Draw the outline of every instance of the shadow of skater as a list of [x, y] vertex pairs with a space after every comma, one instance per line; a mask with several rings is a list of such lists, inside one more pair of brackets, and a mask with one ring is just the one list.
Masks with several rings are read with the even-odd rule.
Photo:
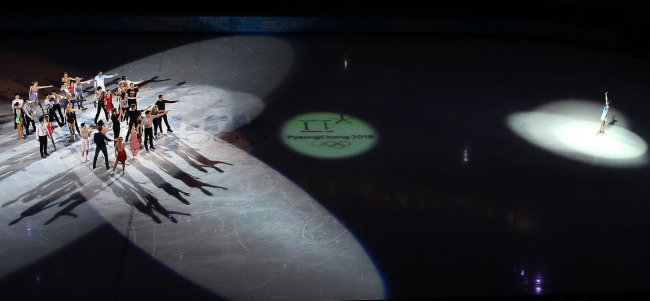
[[[45, 184], [39, 186], [22, 194], [15, 199], [5, 203], [1, 206], [5, 207], [21, 200], [26, 203], [32, 200], [41, 200], [21, 213], [21, 217], [11, 222], [9, 225], [13, 225], [25, 217], [34, 215], [44, 210], [57, 205], [62, 206], [69, 202], [74, 201], [74, 206], [66, 209], [70, 211], [80, 204], [86, 201], [86, 198], [77, 190], [84, 186], [84, 191], [91, 193], [97, 193], [97, 187], [92, 185], [88, 185], [82, 182], [80, 178], [75, 174], [73, 170], [59, 173], [51, 178], [52, 180], [45, 181]], [[65, 197], [68, 196], [64, 201], [53, 203], [57, 200]], [[62, 214], [56, 213], [60, 216]]]
[[166, 180], [155, 172], [141, 164], [135, 164], [134, 167], [139, 170], [139, 171], [150, 179], [152, 184], [159, 188], [161, 188], [168, 194], [176, 198], [184, 204], [188, 205], [191, 203], [186, 199], [182, 195], [186, 196], [190, 196], [190, 193], [181, 190], [177, 188], [172, 185]]
[[158, 77], [159, 76], [155, 76], [151, 78], [146, 80], [143, 80], [143, 82], [135, 82], [135, 85], [141, 87], [142, 87], [148, 84], [156, 82], [162, 82], [171, 80], [169, 79], [163, 79], [159, 80]]
[[615, 125], [616, 121], [617, 122], [619, 121], [615, 119], [616, 115], [613, 115], [612, 120], [613, 121], [611, 121], [607, 124], [611, 126]]
[[88, 200], [79, 192], [71, 194], [66, 200], [60, 202], [57, 206], [62, 206], [69, 202], [72, 202], [66, 206], [55, 214], [55, 215], [43, 224], [47, 225], [52, 222], [62, 216], [69, 216], [73, 218], [79, 217], [73, 211], [74, 207], [75, 208]]
[[[225, 172], [216, 166], [218, 164], [224, 164], [228, 165], [233, 166], [232, 164], [225, 162], [212, 160], [203, 156], [197, 151], [177, 138], [176, 138], [171, 141], [177, 142], [179, 146], [176, 152], [183, 159], [189, 164], [198, 170], [206, 173], [207, 171], [202, 167], [210, 167], [221, 173]], [[200, 165], [196, 163], [196, 162], [202, 163]]]
[[132, 206], [138, 210], [138, 211], [151, 217], [153, 221], [160, 224], [163, 221], [155, 214], [157, 212], [175, 223], [177, 222], [173, 214], [176, 214], [189, 216], [191, 214], [173, 211], [169, 211], [161, 205], [157, 198], [149, 191], [143, 187], [129, 175], [126, 174], [115, 181], [116, 185], [111, 185], [109, 186], [117, 196], [121, 196], [125, 203]]
[[26, 217], [34, 215], [42, 211], [51, 207], [64, 205], [69, 202], [74, 200], [75, 201], [61, 210], [54, 214], [55, 215], [43, 224], [48, 225], [59, 217], [66, 215], [71, 216], [75, 218], [79, 216], [71, 211], [81, 204], [87, 201], [85, 197], [78, 192], [76, 192], [68, 197], [66, 200], [57, 203], [53, 203], [54, 198], [49, 198], [42, 200], [38, 202], [21, 213], [21, 216], [8, 224], [13, 225], [21, 220]]
[[[42, 160], [38, 152], [24, 152], [15, 155], [7, 159], [0, 162], [0, 170], [2, 170], [0, 177], [0, 181], [1, 181], [13, 175], [25, 170], [25, 168], [31, 164], [36, 162]], [[6, 166], [8, 168], [2, 168]]]
[[214, 185], [201, 181], [196, 177], [182, 170], [168, 160], [162, 155], [156, 153], [157, 157], [152, 161], [162, 170], [166, 173], [179, 180], [183, 182], [188, 187], [200, 189], [204, 194], [212, 196], [213, 194], [203, 187], [220, 188], [218, 189], [226, 190], [229, 188]]

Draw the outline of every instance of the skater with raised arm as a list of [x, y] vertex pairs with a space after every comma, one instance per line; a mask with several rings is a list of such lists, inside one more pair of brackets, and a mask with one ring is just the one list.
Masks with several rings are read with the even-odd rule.
[[104, 75], [102, 71], [103, 70], [99, 70], [97, 75], [94, 78], [94, 86], [96, 90], [98, 87], [102, 87], [102, 91], [106, 91], [105, 83], [104, 80], [108, 78], [111, 78], [118, 75], [118, 73], [116, 73], [113, 75]]
[[[165, 104], [168, 103], [175, 103], [180, 101], [180, 99], [174, 100], [176, 101], [171, 101], [163, 99], [163, 95], [162, 94], [158, 96], [158, 100], [156, 101], [154, 105], [156, 105], [157, 109], [161, 111], [165, 111]], [[160, 133], [162, 134], [162, 121], [164, 121], [168, 132], [173, 132], [171, 129], [167, 119], [167, 115], [165, 115], [160, 119], [161, 124], [160, 125], [161, 129]]]
[[154, 150], [155, 148], [153, 145], [153, 121], [157, 118], [166, 114], [168, 111], [163, 111], [155, 115], [151, 115], [151, 111], [147, 110], [143, 119], [142, 117], [142, 123], [144, 126], [144, 145], [146, 150], [149, 151], [149, 149]]
[[88, 109], [83, 106], [83, 101], [87, 100], [83, 98], [83, 84], [89, 84], [93, 79], [81, 82], [81, 78], [77, 77], [75, 78], [74, 89], [74, 96], [76, 100], [82, 100], [78, 104], [77, 108], [83, 110], [84, 110]]
[[108, 159], [107, 146], [106, 142], [116, 141], [116, 139], [110, 139], [104, 134], [104, 130], [102, 126], [98, 126], [98, 132], [94, 133], [94, 140], [96, 148], [93, 163], [93, 169], [95, 169], [96, 165], [97, 158], [100, 152], [104, 155], [105, 162], [107, 171], [110, 167]]
[[610, 103], [607, 96], [608, 92], [605, 92], [605, 104], [602, 111], [601, 116], [601, 123], [598, 133], [597, 131], [597, 135], [601, 133], [605, 134], [605, 127], [607, 120], [608, 112]]
[[115, 144], [115, 148], [117, 153], [116, 160], [112, 171], [111, 174], [114, 174], [118, 163], [121, 163], [123, 168], [123, 175], [125, 171], [125, 163], [127, 156], [125, 149], [125, 145], [130, 144], [132, 148], [134, 143], [135, 144], [140, 143], [136, 141], [132, 142], [124, 143], [122, 137], [118, 137], [116, 142]]
[[44, 111], [40, 102], [38, 98], [38, 92], [40, 89], [53, 87], [52, 85], [44, 86], [39, 86], [37, 81], [34, 81], [30, 87], [28, 92], [29, 98], [29, 103], [32, 107], [32, 110], [36, 110], [36, 105], [37, 103], [44, 113]]
[[49, 120], [51, 121], [56, 119], [58, 125], [61, 127], [65, 124], [65, 118], [61, 110], [61, 106], [60, 102], [61, 96], [56, 93], [56, 91], [52, 91], [49, 97], [49, 112], [48, 117], [49, 115]]

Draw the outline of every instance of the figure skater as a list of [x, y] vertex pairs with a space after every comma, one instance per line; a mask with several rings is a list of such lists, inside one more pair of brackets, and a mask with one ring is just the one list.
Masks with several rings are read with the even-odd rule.
[[125, 168], [125, 163], [127, 156], [125, 149], [125, 144], [129, 144], [132, 146], [135, 142], [137, 145], [137, 141], [133, 142], [123, 143], [123, 138], [119, 137], [116, 142], [115, 144], [115, 148], [117, 153], [116, 160], [112, 171], [111, 174], [114, 174], [118, 163], [121, 163], [123, 168], [123, 174], [124, 176]]
[[[88, 99], [72, 99], [72, 97], [68, 95], [64, 103], [64, 108], [67, 109], [68, 105], [71, 104], [72, 104], [74, 108], [74, 104], [77, 103], [78, 105], [78, 109], [77, 111], [81, 112], [84, 110], [81, 108], [79, 108], [79, 104]], [[81, 132], [79, 130], [78, 124], [76, 122], [75, 125], [77, 132]], [[75, 120], [76, 118], [76, 112], [75, 114]]]
[[99, 70], [97, 75], [95, 76], [94, 81], [94, 86], [96, 90], [98, 87], [102, 87], [102, 91], [106, 91], [104, 80], [108, 78], [111, 78], [118, 75], [118, 73], [116, 73], [113, 75], [104, 75], [102, 71], [103, 70]]
[[106, 107], [107, 115], [107, 121], [112, 120], [110, 117], [114, 108], [113, 101], [113, 93], [109, 90], [107, 90], [104, 98]]
[[96, 165], [97, 158], [100, 152], [104, 155], [106, 166], [106, 170], [110, 169], [107, 151], [107, 147], [106, 142], [109, 141], [109, 142], [116, 141], [116, 139], [110, 139], [104, 134], [104, 130], [102, 126], [98, 126], [98, 132], [94, 134], [94, 141], [96, 146], [94, 158], [93, 163], [93, 169], [95, 169]]
[[117, 108], [112, 109], [111, 119], [113, 131], [113, 137], [116, 138], [120, 137], [120, 120], [122, 116], [121, 110], [119, 113]]
[[[18, 115], [16, 113], [16, 104], [18, 104], [18, 107], [22, 107], [24, 100], [20, 98], [19, 94], [17, 93], [16, 92], [14, 100], [12, 100], [12, 105], [11, 103], [12, 110], [14, 114], [14, 119], [16, 119]], [[17, 125], [18, 125], [15, 121], [14, 123], [14, 129], [17, 129]]]
[[33, 127], [34, 131], [36, 131], [36, 125], [34, 120], [37, 118], [37, 113], [34, 111], [32, 109], [28, 102], [24, 102], [23, 105], [22, 110], [21, 110], [23, 115], [24, 121], [24, 127], [25, 135], [30, 135], [29, 128], [29, 124], [31, 123]]
[[[56, 91], [52, 91], [49, 99], [50, 103], [49, 115], [49, 119], [52, 120], [56, 119], [56, 120], [60, 127], [62, 127], [65, 123], [65, 118], [61, 110], [60, 100], [61, 96], [56, 93]], [[55, 114], [58, 112], [58, 115]], [[60, 120], [59, 118], [60, 115]]]
[[[156, 140], [158, 137], [158, 129], [160, 129], [160, 133], [162, 133], [161, 118], [155, 118], [153, 121], [153, 136]], [[154, 116], [158, 114], [158, 110], [156, 105], [154, 105], [151, 109], [151, 115], [155, 115]]]
[[76, 138], [75, 131], [75, 127], [78, 133], [80, 133], [78, 126], [76, 124], [76, 116], [75, 112], [81, 112], [81, 110], [73, 108], [73, 104], [71, 103], [70, 102], [66, 108], [66, 118], [70, 134], [70, 141], [74, 141]]
[[88, 161], [88, 154], [90, 147], [90, 143], [89, 138], [90, 134], [90, 130], [86, 124], [82, 122], [81, 127], [80, 135], [82, 142], [82, 147], [81, 151], [82, 157], [82, 162], [84, 162]]
[[[118, 87], [121, 87], [121, 89], [125, 90], [129, 88], [131, 84], [135, 84], [137, 82], [135, 82], [128, 80], [126, 76], [122, 76], [121, 80], [118, 84]], [[138, 83], [142, 83], [143, 82], [142, 78]]]
[[129, 130], [131, 134], [130, 147], [131, 152], [133, 156], [133, 159], [136, 159], [137, 155], [139, 152], [140, 147], [140, 143], [137, 137], [138, 135], [137, 129], [135, 124], [133, 124]]
[[605, 92], [605, 105], [603, 108], [603, 110], [601, 116], [601, 123], [599, 131], [598, 130], [597, 135], [601, 133], [605, 134], [605, 126], [607, 121], [607, 117], [609, 108], [610, 101], [609, 103], [607, 96], [608, 92]]
[[39, 143], [39, 148], [40, 154], [42, 158], [46, 158], [49, 155], [47, 151], [47, 134], [48, 134], [46, 126], [44, 120], [44, 116], [40, 116], [39, 119], [39, 123], [36, 129], [36, 139]]
[[38, 104], [44, 112], [43, 108], [38, 99], [38, 90], [45, 88], [49, 88], [54, 86], [50, 85], [48, 86], [39, 86], [37, 81], [34, 81], [30, 87], [29, 90], [29, 102], [32, 106], [32, 110], [36, 110], [35, 104]]
[[94, 123], [97, 124], [100, 113], [103, 109], [107, 122], [109, 120], [108, 115], [108, 113], [106, 109], [105, 102], [106, 92], [104, 92], [101, 86], [97, 88], [95, 94], [94, 105], [97, 110], [96, 115], [94, 119]]
[[[155, 103], [156, 107], [157, 105], [158, 110], [165, 111], [165, 104], [168, 103], [173, 103], [181, 101], [179, 100], [181, 99], [174, 100], [176, 101], [171, 101], [163, 99], [163, 95], [162, 94], [158, 96], [158, 100]], [[161, 119], [161, 128], [162, 126], [162, 121], [164, 121], [168, 132], [173, 132], [170, 127], [170, 126], [168, 122], [167, 115], [164, 115]], [[161, 133], [162, 135], [162, 131], [161, 129]]]
[[49, 116], [45, 115], [47, 116], [44, 116], [46, 129], [47, 129], [47, 135], [50, 139], [53, 144], [54, 149], [56, 150], [56, 146], [55, 142], [53, 138], [53, 134], [54, 130], [50, 121]]
[[149, 149], [154, 150], [155, 148], [153, 145], [153, 120], [168, 113], [164, 111], [155, 115], [152, 115], [151, 111], [147, 110], [143, 119], [142, 117], [142, 123], [144, 126], [144, 145], [146, 150], [149, 151]]
[[17, 139], [24, 139], [23, 132], [24, 119], [22, 110], [18, 102], [14, 104], [14, 109], [16, 113], [15, 122], [17, 125], [18, 134]]
[[73, 86], [67, 83], [65, 83], [61, 85], [60, 91], [61, 91], [67, 96], [72, 96], [73, 92]]
[[[63, 75], [62, 80], [62, 84], [65, 85], [70, 86], [73, 84], [71, 83], [74, 78], [69, 76], [68, 76], [67, 72], [64, 72]], [[78, 78], [77, 76], [76, 78]]]
[[133, 104], [135, 104], [137, 109], [137, 104], [136, 100], [137, 96], [137, 93], [148, 90], [152, 90], [152, 87], [142, 88], [137, 87], [132, 81], [126, 91], [128, 96], [129, 96], [129, 107]]
[[89, 83], [94, 80], [81, 81], [82, 78], [77, 77], [75, 78], [74, 91], [74, 96], [76, 100], [82, 100], [82, 102], [78, 102], [78, 109], [84, 110], [88, 109], [83, 106], [83, 102], [87, 99], [84, 99], [83, 94], [83, 84], [89, 84]]
[[[133, 104], [130, 107], [130, 109], [127, 114], [128, 114], [128, 124], [127, 128], [129, 128], [130, 129], [132, 125], [136, 125], [136, 128], [139, 122], [141, 114], [142, 114], [142, 110], [137, 110], [136, 106], [137, 105]], [[124, 139], [128, 141], [131, 133], [131, 131], [129, 131]], [[150, 105], [144, 110], [148, 110], [152, 105]]]

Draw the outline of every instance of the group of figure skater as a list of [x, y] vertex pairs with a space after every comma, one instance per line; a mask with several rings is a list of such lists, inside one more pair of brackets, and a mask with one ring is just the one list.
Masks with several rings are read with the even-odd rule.
[[[125, 146], [129, 146], [134, 160], [142, 146], [148, 151], [154, 149], [153, 140], [163, 133], [162, 125], [164, 121], [168, 132], [173, 132], [169, 126], [165, 104], [177, 102], [181, 100], [165, 100], [161, 94], [155, 103], [143, 109], [138, 109], [138, 92], [149, 90], [152, 88], [141, 88], [125, 76], [121, 77], [116, 90], [112, 91], [105, 88], [105, 79], [115, 77], [118, 73], [105, 75], [100, 69], [94, 79], [84, 80], [79, 77], [71, 77], [64, 71], [60, 90], [54, 89], [39, 100], [39, 90], [53, 87], [52, 85], [40, 87], [37, 81], [33, 82], [28, 91], [28, 100], [23, 100], [17, 92], [12, 103], [14, 115], [14, 127], [17, 131], [17, 139], [21, 140], [32, 134], [29, 130], [31, 124], [39, 146], [41, 158], [48, 158], [48, 137], [56, 151], [53, 128], [68, 126], [70, 141], [76, 141], [78, 136], [81, 140], [81, 152], [82, 162], [88, 162], [91, 134], [95, 147], [95, 152], [92, 169], [96, 168], [97, 159], [101, 152], [105, 159], [106, 169], [110, 169], [106, 142], [114, 142], [116, 161], [111, 172], [115, 173], [117, 165], [121, 162], [124, 172], [127, 155]], [[85, 123], [78, 124], [76, 113], [88, 110], [83, 103], [90, 100], [84, 97], [83, 85], [93, 83], [92, 101], [96, 111], [93, 127]], [[120, 136], [122, 124], [128, 125], [125, 137]], [[113, 129], [113, 139], [107, 137], [108, 127]], [[61, 113], [62, 104], [65, 114]]]

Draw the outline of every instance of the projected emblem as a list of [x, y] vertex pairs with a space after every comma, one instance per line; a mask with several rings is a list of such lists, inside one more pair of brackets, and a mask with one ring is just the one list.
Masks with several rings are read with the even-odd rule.
[[354, 156], [365, 152], [373, 147], [378, 139], [377, 134], [369, 124], [356, 117], [340, 113], [326, 112], [316, 112], [299, 115], [287, 121], [282, 128], [281, 138], [288, 147], [302, 154], [314, 157], [323, 158], [340, 158]]

